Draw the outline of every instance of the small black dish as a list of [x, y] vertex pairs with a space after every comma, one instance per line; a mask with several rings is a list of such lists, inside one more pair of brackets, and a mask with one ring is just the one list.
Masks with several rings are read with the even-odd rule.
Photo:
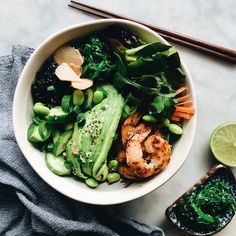
[[[167, 218], [174, 226], [180, 230], [192, 235], [211, 235], [223, 229], [231, 220], [235, 214], [233, 210], [228, 212], [224, 212], [220, 217], [220, 221], [217, 226], [215, 223], [206, 223], [208, 224], [202, 222], [200, 223], [196, 220], [191, 219], [186, 217], [183, 213], [183, 209], [182, 207], [184, 202], [186, 203], [193, 192], [197, 193], [201, 190], [208, 184], [216, 179], [222, 181], [227, 182], [231, 188], [232, 196], [234, 200], [234, 205], [236, 208], [236, 183], [235, 178], [233, 174], [230, 169], [223, 165], [219, 164], [212, 167], [199, 181], [179, 198], [171, 205], [167, 209], [165, 213]], [[224, 211], [224, 208], [221, 209]], [[205, 215], [206, 217], [209, 215]]]

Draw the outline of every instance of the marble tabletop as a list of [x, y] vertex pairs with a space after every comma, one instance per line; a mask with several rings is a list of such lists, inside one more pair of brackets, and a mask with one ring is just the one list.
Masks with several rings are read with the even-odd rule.
[[[198, 112], [197, 130], [193, 146], [186, 162], [174, 177], [155, 191], [145, 196], [127, 203], [121, 204], [113, 207], [120, 213], [163, 228], [167, 236], [179, 236], [183, 234], [173, 228], [166, 220], [164, 215], [165, 209], [194, 183], [212, 166], [216, 163], [209, 149], [209, 138], [214, 128], [224, 122], [236, 120], [236, 66], [229, 64], [178, 45], [175, 45], [181, 56], [190, 70], [196, 89]], [[236, 49], [236, 28], [235, 24], [236, 14], [236, 0], [177, 0], [173, 1], [159, 0], [102, 0], [82, 0], [85, 2], [147, 22], [227, 47]], [[34, 47], [51, 34], [67, 26], [96, 19], [98, 18], [67, 7], [68, 0], [36, 0], [32, 1], [28, 0], [9, 0], [1, 3], [0, 12], [0, 55], [10, 54], [12, 44], [21, 44]], [[236, 216], [223, 231], [216, 235], [220, 236], [236, 236]], [[236, 175], [236, 167], [233, 171]]]

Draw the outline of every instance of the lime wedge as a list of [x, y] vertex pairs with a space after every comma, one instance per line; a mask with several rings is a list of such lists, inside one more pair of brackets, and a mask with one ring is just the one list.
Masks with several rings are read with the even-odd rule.
[[210, 141], [210, 146], [214, 156], [219, 161], [227, 166], [236, 167], [236, 122], [231, 122], [220, 125], [213, 132]]

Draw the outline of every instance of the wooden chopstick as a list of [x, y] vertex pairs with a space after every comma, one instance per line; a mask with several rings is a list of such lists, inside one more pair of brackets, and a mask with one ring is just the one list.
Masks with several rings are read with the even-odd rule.
[[134, 22], [139, 23], [148, 27], [159, 33], [162, 37], [169, 41], [182, 45], [186, 47], [194, 49], [210, 55], [212, 55], [219, 58], [232, 63], [236, 63], [236, 51], [229, 49], [213, 44], [204, 41], [191, 37], [181, 34], [159, 27], [149, 24], [142, 22], [111, 12], [107, 11], [88, 5], [71, 0], [71, 4], [68, 5], [71, 7], [100, 17], [107, 18], [117, 18], [129, 20]]

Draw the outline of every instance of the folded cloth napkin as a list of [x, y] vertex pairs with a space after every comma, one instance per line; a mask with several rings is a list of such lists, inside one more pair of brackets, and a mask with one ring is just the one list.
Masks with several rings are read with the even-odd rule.
[[33, 51], [33, 49], [18, 45], [13, 47], [12, 55], [0, 57], [0, 235], [7, 235], [11, 236], [18, 235], [117, 235], [155, 235], [160, 236], [164, 235], [163, 231], [157, 227], [137, 222], [137, 221], [119, 216], [112, 211], [110, 207], [93, 206], [77, 202], [64, 196], [57, 192], [40, 179], [24, 158], [16, 142], [13, 131], [12, 122], [12, 105], [13, 97], [18, 78], [26, 62]]

